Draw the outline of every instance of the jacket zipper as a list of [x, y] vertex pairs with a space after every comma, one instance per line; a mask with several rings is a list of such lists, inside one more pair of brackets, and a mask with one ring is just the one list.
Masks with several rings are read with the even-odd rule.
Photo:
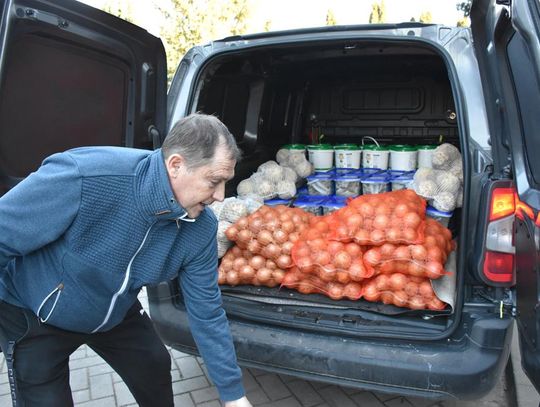
[[124, 279], [122, 285], [118, 291], [113, 295], [108, 311], [102, 323], [96, 328], [92, 332], [92, 334], [96, 332], [104, 326], [109, 320], [115, 305], [117, 298], [121, 295], [126, 291], [131, 272], [131, 268], [134, 261], [136, 257], [142, 249], [144, 245], [151, 230], [155, 223], [148, 228], [148, 229], [139, 247], [134, 254], [130, 260], [127, 267]]
[[[37, 315], [40, 320], [42, 323], [46, 323], [52, 314], [55, 308], [60, 295], [62, 290], [64, 289], [63, 283], [60, 283], [45, 297], [39, 306], [37, 311]], [[45, 318], [44, 319], [40, 317], [40, 313], [42, 308], [44, 305], [55, 292], [57, 293], [53, 304], [49, 312]]]

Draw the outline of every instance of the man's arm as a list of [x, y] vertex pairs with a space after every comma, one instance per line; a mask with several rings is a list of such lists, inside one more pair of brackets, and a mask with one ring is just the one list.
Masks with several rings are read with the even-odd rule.
[[242, 375], [237, 363], [235, 351], [227, 319], [222, 306], [221, 294], [217, 282], [218, 277], [217, 268], [217, 249], [216, 236], [217, 224], [210, 243], [180, 274], [180, 285], [184, 296], [192, 334], [197, 344], [198, 349], [206, 364], [210, 377], [217, 388], [221, 398], [224, 402], [239, 401], [245, 394], [242, 382]]
[[45, 160], [40, 168], [26, 178], [0, 198], [0, 269], [5, 268], [11, 259], [31, 252], [52, 242], [64, 233], [75, 217], [79, 208], [81, 192], [81, 181], [77, 166], [69, 154], [55, 154]]

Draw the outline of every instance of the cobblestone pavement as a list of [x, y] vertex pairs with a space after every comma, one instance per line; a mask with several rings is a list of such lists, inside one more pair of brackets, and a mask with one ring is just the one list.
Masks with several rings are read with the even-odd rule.
[[[253, 369], [244, 369], [244, 383], [248, 397], [254, 406], [267, 407], [444, 407], [510, 407], [517, 406], [512, 383], [504, 375], [492, 392], [480, 400], [472, 401], [437, 401], [378, 393], [322, 384]], [[71, 375], [70, 380], [75, 406], [80, 407], [107, 407], [136, 406], [135, 400], [120, 377], [94, 352], [86, 346], [81, 346], [70, 358]], [[202, 359], [169, 349], [172, 360], [172, 375], [175, 406], [182, 407], [220, 407], [217, 390], [210, 383]], [[4, 356], [0, 353], [0, 407], [10, 407], [11, 403]], [[145, 297], [141, 297], [141, 303], [146, 307]]]

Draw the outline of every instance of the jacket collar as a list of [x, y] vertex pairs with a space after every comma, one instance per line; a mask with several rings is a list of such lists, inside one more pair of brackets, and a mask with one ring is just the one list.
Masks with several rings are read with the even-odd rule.
[[187, 212], [176, 200], [170, 184], [161, 149], [157, 149], [151, 153], [139, 163], [136, 169], [135, 185], [135, 189], [138, 205], [144, 216], [154, 221], [163, 219], [181, 221], [193, 221], [187, 217]]

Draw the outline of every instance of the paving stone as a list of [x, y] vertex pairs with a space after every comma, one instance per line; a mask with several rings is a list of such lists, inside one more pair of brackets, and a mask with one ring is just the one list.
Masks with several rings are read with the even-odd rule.
[[1, 384], [0, 385], [0, 395], [9, 395], [10, 393], [10, 387], [9, 383], [3, 383]]
[[209, 386], [208, 380], [203, 376], [199, 376], [199, 377], [188, 379], [183, 380], [173, 383], [173, 394], [180, 394], [204, 388]]
[[330, 406], [337, 407], [356, 407], [356, 403], [350, 398], [346, 395], [340, 387], [336, 386], [328, 386], [319, 391], [319, 393], [322, 397]]
[[170, 351], [171, 354], [174, 359], [186, 357], [192, 357], [192, 356], [182, 352], [176, 350], [171, 348]]
[[12, 400], [10, 395], [4, 395], [0, 396], [0, 406], [5, 407], [10, 407], [12, 404]]
[[390, 407], [417, 407], [412, 404], [404, 397], [397, 397], [390, 400], [385, 401], [385, 406]]
[[272, 403], [261, 404], [260, 407], [302, 407], [302, 406], [294, 397], [290, 397], [288, 398], [271, 402]]
[[248, 369], [243, 369], [242, 371], [243, 379], [243, 383], [245, 391], [248, 392], [252, 390], [257, 389], [259, 388], [259, 384], [258, 384], [253, 376], [249, 371]]
[[76, 391], [86, 389], [88, 389], [89, 385], [88, 376], [88, 372], [86, 368], [80, 369], [70, 369], [70, 378], [69, 380], [72, 391]]
[[180, 395], [175, 395], [174, 398], [174, 406], [183, 407], [195, 407], [195, 405], [192, 400], [189, 394], [182, 394]]
[[78, 349], [70, 355], [70, 360], [73, 360], [82, 358], [87, 357], [87, 354], [85, 349], [84, 348], [80, 348]]
[[77, 404], [77, 407], [117, 407], [116, 402], [114, 397], [106, 397], [108, 398], [104, 398], [93, 400], [86, 402]]
[[249, 391], [246, 391], [246, 395], [250, 402], [254, 405], [258, 405], [260, 404], [269, 402], [270, 400], [266, 394], [261, 388], [256, 388], [258, 389], [247, 392]]
[[92, 366], [88, 367], [88, 372], [90, 376], [98, 375], [108, 373], [113, 373], [114, 369], [108, 364], [107, 363], [103, 363], [95, 366]]
[[197, 361], [194, 357], [183, 357], [185, 358], [176, 359], [174, 361], [180, 371], [182, 378], [190, 378], [203, 375], [204, 374], [200, 366]]
[[90, 376], [90, 390], [92, 399], [101, 398], [109, 396], [114, 396], [114, 390], [112, 378], [112, 374], [104, 374], [102, 375]]
[[182, 379], [180, 372], [177, 368], [175, 368], [171, 370], [171, 378], [172, 382], [174, 382]]
[[310, 407], [323, 402], [323, 400], [311, 385], [309, 382], [302, 380], [292, 380], [294, 381], [287, 382], [286, 385], [301, 403], [306, 407]]
[[208, 401], [210, 402], [205, 402], [200, 404], [196, 404], [197, 407], [221, 407], [221, 403], [218, 401]]
[[75, 391], [74, 392], [72, 388], [72, 394], [73, 400], [75, 404], [80, 403], [86, 402], [90, 400], [90, 390], [88, 389], [83, 390]]
[[271, 374], [267, 374], [256, 377], [257, 382], [261, 384], [261, 386], [265, 392], [271, 400], [278, 400], [287, 397], [291, 395], [291, 393], [288, 389], [283, 383], [277, 375]]
[[354, 394], [350, 396], [353, 401], [358, 405], [364, 407], [384, 407], [384, 404], [371, 392], [359, 392], [361, 393]]
[[123, 381], [118, 383], [114, 383], [114, 390], [116, 397], [118, 407], [119, 406], [123, 406], [131, 404], [136, 403], [135, 399], [127, 386]]
[[249, 368], [250, 373], [254, 376], [256, 377], [262, 375], [266, 375], [269, 373], [267, 372], [259, 369], [253, 368]]
[[219, 394], [216, 388], [212, 386], [212, 387], [207, 388], [198, 390], [191, 392], [191, 396], [193, 400], [196, 404], [213, 400], [219, 400]]

